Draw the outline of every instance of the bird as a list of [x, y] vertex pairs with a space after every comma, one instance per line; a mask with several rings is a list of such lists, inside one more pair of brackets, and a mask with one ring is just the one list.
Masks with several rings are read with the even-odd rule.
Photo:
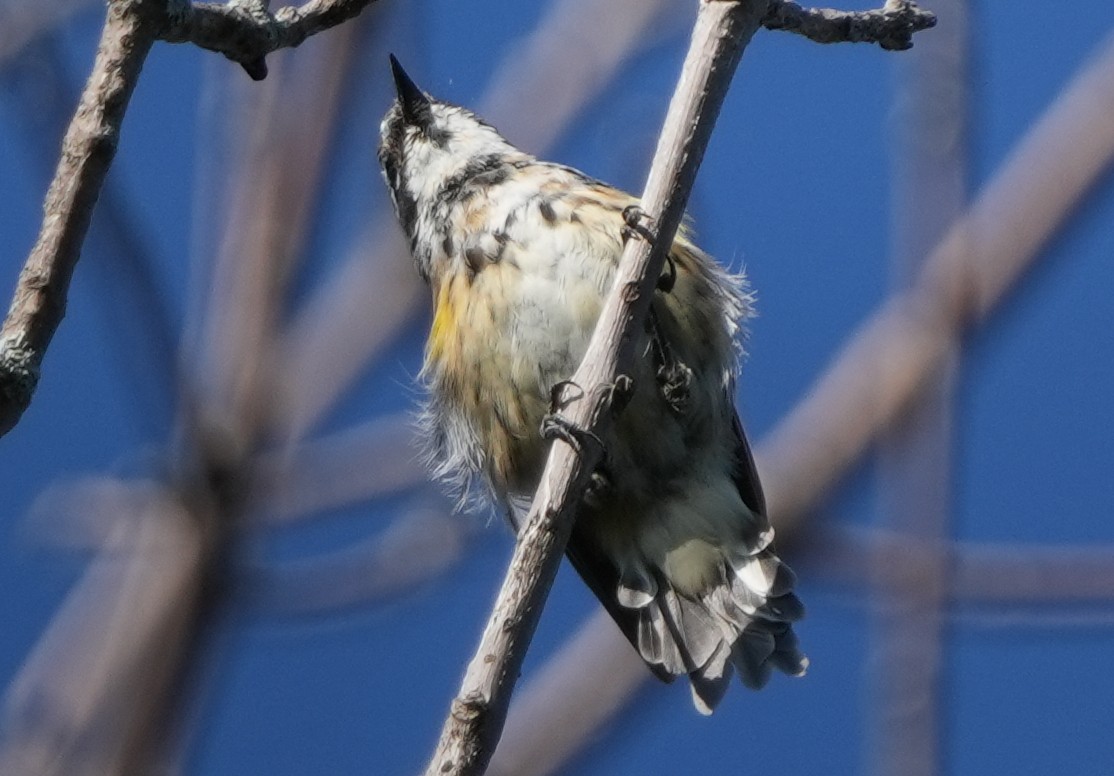
[[[432, 320], [419, 379], [425, 390], [418, 423], [433, 472], [466, 503], [488, 500], [504, 508], [515, 531], [520, 527], [552, 442], [554, 399], [582, 359], [614, 277], [625, 240], [639, 237], [638, 198], [566, 166], [538, 159], [511, 144], [474, 112], [424, 93], [391, 54], [390, 64], [397, 95], [381, 123], [377, 158], [418, 273], [432, 291]], [[687, 675], [697, 711], [709, 715], [724, 696], [734, 674], [749, 688], [762, 688], [774, 670], [801, 677], [809, 666], [792, 627], [804, 614], [793, 571], [777, 556], [758, 472], [734, 402], [745, 324], [754, 302], [743, 273], [730, 273], [694, 244], [685, 225], [673, 240], [644, 331], [640, 332], [626, 405], [601, 439], [604, 455], [572, 529], [565, 555], [654, 674], [665, 682]]]

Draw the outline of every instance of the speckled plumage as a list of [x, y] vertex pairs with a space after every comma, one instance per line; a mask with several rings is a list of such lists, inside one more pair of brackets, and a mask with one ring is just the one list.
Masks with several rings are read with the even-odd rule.
[[[422, 376], [430, 394], [422, 416], [435, 471], [465, 494], [486, 491], [515, 512], [535, 488], [549, 445], [539, 432], [553, 386], [572, 375], [584, 353], [623, 249], [623, 212], [636, 199], [570, 168], [539, 161], [515, 148], [468, 110], [433, 100], [419, 91], [394, 63], [400, 97], [384, 119], [378, 156], [420, 275], [432, 286], [434, 313]], [[664, 679], [688, 674], [698, 709], [709, 711], [721, 698], [733, 668], [749, 686], [762, 686], [773, 667], [799, 676], [807, 665], [790, 626], [802, 613], [790, 570], [776, 557], [759, 481], [732, 400], [742, 322], [751, 312], [744, 278], [728, 274], [681, 233], [669, 253], [677, 275], [670, 292], [657, 294], [633, 376], [635, 392], [604, 441], [608, 487], [584, 505], [568, 548], [569, 558], [655, 673]]]

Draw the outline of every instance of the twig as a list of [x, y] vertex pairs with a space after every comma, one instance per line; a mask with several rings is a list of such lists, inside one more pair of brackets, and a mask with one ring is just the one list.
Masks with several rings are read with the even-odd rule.
[[[302, 110], [256, 110], [240, 173], [252, 182], [239, 189], [228, 232], [218, 273], [220, 293], [206, 311], [218, 321], [203, 349], [214, 354], [208, 372], [191, 363], [192, 383], [172, 482], [139, 488], [103, 482], [74, 495], [91, 514], [86, 539], [111, 541], [101, 564], [114, 572], [91, 574], [65, 610], [82, 613], [79, 621], [70, 616], [41, 638], [37, 653], [57, 658], [64, 666], [37, 660], [23, 676], [20, 693], [10, 696], [9, 712], [21, 722], [20, 737], [0, 753], [2, 763], [45, 760], [53, 770], [0, 767], [1, 772], [129, 774], [159, 772], [184, 739], [181, 725], [198, 694], [194, 687], [233, 580], [231, 564], [251, 502], [252, 463], [267, 439], [263, 430], [276, 376], [265, 363], [291, 275], [290, 263], [302, 240], [329, 145], [321, 140], [332, 135], [344, 103], [341, 86], [356, 49], [354, 36], [340, 35], [337, 44], [304, 59], [294, 78], [277, 80], [253, 92], [265, 106], [293, 106]], [[300, 116], [311, 116], [313, 144], [290, 127], [304, 123]], [[86, 639], [81, 629], [95, 631]]]
[[883, 8], [861, 12], [853, 12], [816, 8], [805, 8], [788, 0], [771, 0], [763, 25], [766, 29], [787, 31], [802, 35], [817, 43], [858, 42], [876, 43], [882, 48], [888, 50], [905, 50], [913, 46], [912, 37], [915, 33], [935, 26], [937, 17], [932, 13], [921, 9], [911, 0], [887, 0]]
[[[655, 240], [628, 240], [614, 282], [585, 356], [571, 381], [583, 388], [582, 397], [563, 410], [574, 424], [599, 436], [609, 422], [609, 389], [634, 357], [635, 332], [645, 318], [663, 262], [665, 246], [671, 245], [714, 122], [738, 61], [766, 11], [766, 0], [702, 1], [686, 61], [668, 113], [642, 200], [642, 207], [656, 226]], [[553, 445], [536, 494], [490, 620], [444, 726], [438, 747], [427, 770], [428, 776], [483, 773], [500, 736], [515, 681], [569, 535], [582, 490], [602, 451], [586, 444], [579, 453], [566, 444]]]
[[262, 80], [268, 74], [264, 56], [282, 48], [297, 47], [309, 37], [355, 17], [376, 0], [312, 0], [303, 5], [283, 7], [273, 13], [258, 12], [242, 3], [197, 3], [184, 7], [182, 12], [168, 17], [168, 24], [159, 37], [170, 43], [190, 42], [202, 48], [224, 54], [228, 58], [241, 64], [253, 79]]
[[561, 766], [578, 752], [627, 707], [634, 692], [644, 686], [651, 675], [642, 660], [619, 630], [606, 610], [598, 606], [595, 611], [545, 664], [533, 673], [512, 704], [503, 738], [490, 764], [487, 776], [542, 776], [562, 772]]
[[[136, 221], [137, 207], [118, 177], [108, 176], [98, 199], [98, 220], [103, 248], [86, 279], [99, 303], [97, 313], [112, 333], [115, 346], [105, 354], [107, 369], [127, 379], [137, 414], [150, 429], [166, 421], [173, 392], [175, 336], [164, 289], [153, 271], [156, 250]], [[10, 97], [32, 108], [19, 111], [15, 118], [21, 126], [28, 155], [43, 176], [50, 176], [58, 162], [59, 133], [69, 123], [82, 86], [69, 75], [60, 30], [42, 29], [25, 47], [25, 54], [3, 67]], [[7, 33], [0, 18], [0, 37]], [[58, 7], [54, 1], [42, 5]]]

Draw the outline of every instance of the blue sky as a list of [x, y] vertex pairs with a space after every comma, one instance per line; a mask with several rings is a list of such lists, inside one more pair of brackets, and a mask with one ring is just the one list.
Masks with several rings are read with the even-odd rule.
[[[176, 349], [212, 278], [198, 268], [221, 234], [233, 174], [252, 132], [228, 138], [215, 118], [254, 88], [235, 66], [212, 54], [162, 43], [152, 53], [125, 123], [120, 150], [74, 280], [67, 315], [47, 357], [38, 394], [22, 422], [0, 445], [0, 678], [9, 684], [88, 565], [90, 553], [60, 549], [30, 514], [43, 493], [88, 477], [157, 481], [173, 451]], [[751, 434], [761, 440], [801, 400], [847, 339], [891, 293], [896, 110], [904, 85], [901, 55], [865, 46], [819, 46], [786, 34], [761, 32], [747, 51], [718, 124], [689, 206], [703, 247], [727, 264], [746, 267], [759, 299], [739, 401]], [[399, 593], [299, 614], [283, 590], [233, 594], [202, 660], [184, 771], [191, 774], [413, 773], [423, 767], [485, 619], [512, 545], [499, 520], [461, 514], [463, 551], [445, 570]], [[953, 387], [948, 533], [953, 538], [999, 546], [1114, 546], [1112, 323], [1114, 178], [1105, 173], [1000, 307], [964, 340]], [[775, 679], [761, 694], [735, 688], [713, 718], [695, 715], [684, 687], [649, 684], [563, 773], [869, 773], [877, 765], [879, 626], [869, 592], [801, 559], [798, 570], [809, 617], [798, 629], [813, 666], [806, 680]], [[944, 624], [937, 689], [940, 771], [947, 774], [1109, 773], [1114, 766], [1114, 742], [1107, 732], [1114, 678], [1108, 659], [1114, 641], [1109, 602], [990, 602], [952, 606]], [[522, 40], [545, 22], [550, 5], [508, 2], [394, 4], [384, 0], [358, 34], [334, 135], [304, 140], [327, 147], [323, 182], [283, 315], [288, 322], [340, 268], [367, 226], [386, 211], [373, 145], [390, 93], [385, 51], [394, 51], [420, 85], [439, 97], [467, 105], [491, 104], [487, 86]], [[1076, 0], [1069, 20], [1053, 17], [1046, 2], [980, 3], [970, 18], [967, 189], [974, 198], [1076, 73], [1112, 39], [1114, 9], [1107, 0]], [[10, 288], [34, 239], [63, 124], [89, 68], [102, 14], [95, 4], [0, 66], [0, 264]], [[644, 42], [542, 153], [633, 191], [640, 189], [687, 41], [688, 14], [670, 11], [649, 26]], [[422, 509], [441, 516], [451, 505], [433, 488], [416, 484], [378, 499], [332, 507], [316, 518], [252, 533], [238, 558], [245, 568], [292, 568], [370, 541]], [[412, 408], [427, 310], [421, 295], [406, 320], [309, 434], [326, 435]], [[875, 530], [890, 520], [885, 478], [868, 456], [816, 510], [815, 522]], [[563, 568], [525, 666], [527, 679], [598, 606], [574, 574]], [[335, 30], [277, 59], [273, 77], [313, 78], [311, 60], [335, 42]], [[279, 102], [280, 120], [299, 108]]]

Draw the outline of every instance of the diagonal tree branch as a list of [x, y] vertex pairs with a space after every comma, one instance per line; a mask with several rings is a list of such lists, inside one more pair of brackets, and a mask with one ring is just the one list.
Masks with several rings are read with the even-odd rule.
[[60, 161], [44, 204], [44, 218], [39, 236], [20, 275], [14, 298], [0, 332], [0, 436], [17, 424], [36, 387], [43, 356], [64, 314], [69, 283], [90, 223], [92, 212], [117, 148], [121, 124], [147, 54], [155, 40], [155, 31], [165, 14], [165, 0], [115, 0], [110, 3], [93, 70], [64, 139]]
[[[664, 262], [664, 247], [671, 245], [717, 115], [738, 61], [766, 11], [766, 0], [702, 1], [680, 81], [668, 112], [641, 204], [657, 231], [653, 240], [628, 240], [613, 285], [584, 358], [571, 381], [583, 390], [564, 409], [571, 422], [597, 437], [610, 422], [610, 397], [618, 378], [634, 358], [635, 333], [646, 317], [655, 282]], [[483, 773], [499, 739], [515, 681], [564, 550], [587, 478], [602, 456], [600, 446], [584, 444], [578, 451], [566, 444], [554, 444], [529, 513], [524, 522], [508, 572], [479, 647], [452, 707], [426, 775]]]

